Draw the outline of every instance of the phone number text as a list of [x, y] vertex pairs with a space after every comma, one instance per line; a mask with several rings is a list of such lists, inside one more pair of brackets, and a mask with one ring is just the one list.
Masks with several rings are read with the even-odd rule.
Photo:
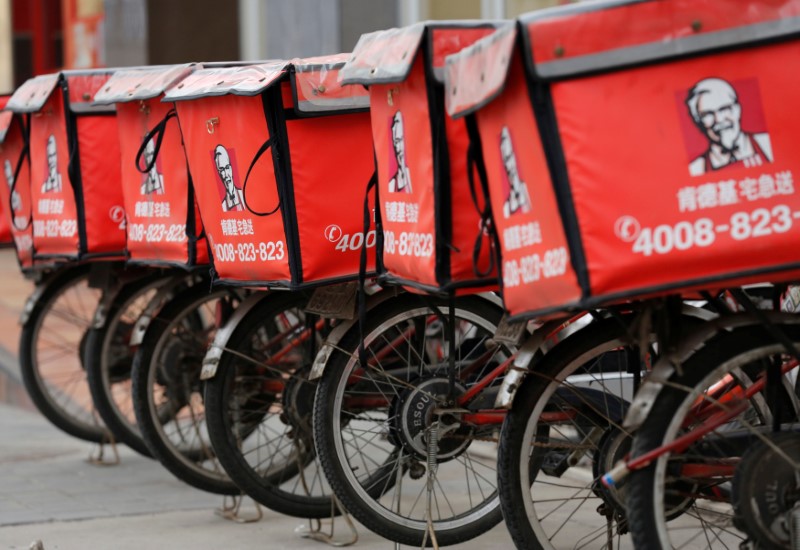
[[623, 235], [618, 235], [621, 239], [632, 243], [631, 248], [632, 252], [646, 256], [668, 254], [672, 252], [708, 247], [714, 244], [720, 236], [728, 235], [735, 241], [743, 241], [789, 232], [792, 228], [795, 220], [800, 219], [800, 211], [793, 211], [788, 205], [778, 205], [771, 208], [758, 208], [749, 212], [736, 212], [727, 219], [717, 222], [709, 218], [701, 218], [694, 221], [682, 221], [675, 224], [664, 224], [653, 227], [639, 228], [634, 222], [635, 230]]
[[569, 254], [564, 246], [548, 250], [541, 255], [537, 253], [525, 256], [520, 259], [511, 259], [503, 261], [503, 278], [504, 286], [508, 288], [534, 283], [543, 279], [549, 279], [566, 274]]
[[281, 241], [273, 242], [243, 243], [218, 243], [213, 246], [213, 254], [215, 262], [232, 262], [279, 261], [284, 259], [285, 255], [285, 244]]

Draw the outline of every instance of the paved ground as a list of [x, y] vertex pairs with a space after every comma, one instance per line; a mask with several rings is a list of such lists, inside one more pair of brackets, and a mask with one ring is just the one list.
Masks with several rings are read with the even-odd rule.
[[[20, 276], [12, 253], [0, 250], [0, 548], [26, 549], [38, 539], [46, 550], [95, 549], [188, 548], [199, 550], [225, 548], [274, 548], [299, 549], [326, 548], [320, 543], [302, 539], [293, 531], [304, 522], [267, 511], [259, 522], [240, 525], [221, 518], [214, 510], [224, 503], [221, 498], [195, 490], [174, 479], [156, 463], [125, 449], [120, 449], [121, 463], [115, 466], [96, 466], [86, 460], [97, 448], [61, 433], [33, 410], [19, 383], [16, 349], [19, 330], [16, 321], [32, 285]], [[511, 543], [503, 525], [478, 539], [455, 548], [510, 548]], [[357, 549], [390, 548], [394, 546], [360, 527]], [[344, 533], [342, 524], [337, 522], [337, 533]], [[252, 504], [246, 504], [245, 508], [252, 511]]]

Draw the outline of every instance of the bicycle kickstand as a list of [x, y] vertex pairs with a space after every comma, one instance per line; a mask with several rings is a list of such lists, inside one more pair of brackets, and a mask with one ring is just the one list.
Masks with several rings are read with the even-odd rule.
[[[333, 547], [343, 547], [355, 544], [358, 540], [358, 531], [348, 511], [342, 506], [337, 497], [333, 496], [331, 506], [331, 515], [330, 519], [325, 521], [330, 521], [330, 528], [328, 532], [323, 531], [323, 521], [320, 519], [310, 519], [308, 525], [301, 525], [295, 529], [295, 533], [302, 538], [318, 541]], [[351, 538], [335, 539], [335, 520], [338, 510], [350, 531]]]
[[[87, 460], [88, 463], [97, 466], [115, 466], [121, 463], [119, 452], [116, 441], [112, 433], [106, 430], [102, 441], [97, 444], [96, 451], [94, 449], [90, 450]], [[110, 460], [105, 458], [105, 450], [106, 446], [110, 446], [113, 456]]]
[[241, 505], [245, 498], [244, 494], [236, 496], [224, 496], [222, 506], [214, 510], [216, 514], [226, 520], [241, 524], [253, 523], [260, 521], [263, 517], [263, 511], [259, 503], [254, 500], [255, 511], [253, 515], [245, 515], [241, 513]]

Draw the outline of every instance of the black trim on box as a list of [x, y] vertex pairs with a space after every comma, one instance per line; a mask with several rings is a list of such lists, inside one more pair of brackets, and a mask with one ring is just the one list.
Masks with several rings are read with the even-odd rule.
[[778, 275], [783, 272], [791, 272], [800, 270], [800, 261], [776, 266], [766, 267], [721, 274], [648, 287], [641, 287], [620, 292], [596, 295], [568, 304], [560, 306], [529, 311], [509, 317], [510, 322], [521, 321], [561, 312], [585, 311], [590, 309], [623, 301], [636, 301], [646, 299], [665, 294], [679, 294], [682, 289], [693, 288], [692, 293], [698, 292], [705, 287], [711, 289], [719, 289], [724, 288], [737, 279], [748, 278], [765, 275], [764, 282], [773, 282], [769, 275]]
[[69, 106], [68, 87], [66, 77], [60, 76], [58, 84], [61, 88], [64, 105], [65, 121], [69, 154], [67, 170], [76, 203], [76, 218], [78, 233], [78, 256], [83, 256], [87, 251], [88, 242], [86, 229], [85, 210], [83, 199], [81, 168], [77, 121], [77, 117], [71, 110]]
[[570, 253], [570, 260], [583, 296], [588, 296], [590, 291], [589, 275], [570, 186], [568, 173], [549, 84], [532, 78], [532, 72], [526, 70], [526, 82], [530, 101], [541, 137], [546, 159], [552, 182]]
[[75, 255], [69, 254], [34, 254], [34, 260], [49, 260], [74, 261], [81, 261], [85, 258], [81, 257], [76, 253]]
[[543, 308], [515, 315], [509, 315], [507, 320], [512, 323], [519, 322], [523, 322], [548, 316], [559, 314], [567, 314], [581, 311], [585, 311], [590, 308], [584, 306], [582, 302], [578, 301], [558, 306]]
[[[488, 216], [488, 225], [487, 229], [490, 246], [494, 248], [488, 252], [494, 265], [494, 269], [497, 274], [497, 284], [501, 293], [503, 289], [501, 245], [492, 207], [490, 191], [483, 152], [483, 145], [475, 113], [464, 118], [470, 144], [477, 152], [478, 158], [476, 158], [474, 168], [468, 164], [467, 169], [477, 171], [480, 188], [484, 202], [484, 212], [479, 212], [482, 219], [485, 212]], [[477, 261], [479, 257], [476, 251], [473, 255], [473, 271], [478, 274]], [[479, 231], [478, 239], [483, 239], [482, 227]]]
[[181, 149], [184, 153], [184, 159], [186, 167], [188, 195], [187, 220], [186, 226], [187, 244], [188, 265], [195, 267], [213, 267], [213, 256], [211, 253], [210, 244], [206, 238], [206, 247], [208, 250], [209, 264], [197, 264], [197, 251], [198, 243], [205, 235], [205, 229], [197, 236], [197, 212], [194, 193], [193, 182], [185, 147], [182, 128], [179, 116], [175, 117], [182, 146]]
[[[288, 280], [258, 281], [244, 281], [233, 279], [223, 279], [218, 277], [213, 280], [213, 285], [224, 285], [233, 287], [256, 288], [266, 288], [278, 290], [285, 290], [296, 291], [316, 288], [321, 286], [325, 286], [348, 282], [357, 281], [359, 276], [358, 274], [353, 274], [340, 277], [330, 278], [301, 283], [294, 283]], [[371, 279], [376, 275], [372, 272], [367, 272], [366, 277]]]
[[76, 102], [70, 102], [68, 105], [70, 111], [77, 115], [112, 115], [116, 114], [116, 105], [114, 104], [113, 108], [109, 109], [106, 105], [94, 105], [90, 103]]
[[123, 261], [127, 261], [127, 252], [123, 250], [123, 251], [102, 252], [94, 253], [86, 253], [81, 256], [81, 260], [96, 260]]
[[268, 128], [269, 138], [275, 138], [271, 151], [281, 214], [283, 222], [288, 256], [288, 263], [292, 284], [302, 284], [303, 275], [294, 197], [288, 137], [281, 87], [280, 82], [278, 86], [272, 86], [265, 90], [261, 97]]
[[187, 237], [187, 264], [192, 266], [197, 265], [197, 245], [204, 235], [197, 235], [197, 220], [195, 202], [195, 198], [193, 186], [193, 180], [187, 162], [186, 166], [187, 186], [187, 214], [185, 230]]
[[144, 260], [127, 258], [126, 265], [160, 268], [175, 268], [190, 272], [206, 267], [210, 264], [203, 264], [174, 262], [165, 260]]
[[451, 280], [451, 268], [452, 208], [448, 146], [445, 124], [444, 99], [443, 87], [437, 84], [432, 68], [433, 45], [432, 40], [432, 31], [426, 29], [422, 38], [421, 50], [429, 120], [431, 136], [433, 173], [435, 252], [434, 278], [441, 287], [447, 286]]

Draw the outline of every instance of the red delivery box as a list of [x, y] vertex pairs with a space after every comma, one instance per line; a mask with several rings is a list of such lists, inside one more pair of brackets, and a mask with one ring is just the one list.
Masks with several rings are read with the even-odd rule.
[[[725, 0], [616, 1], [572, 5], [533, 13], [519, 19], [518, 36], [508, 48], [509, 60], [490, 70], [494, 91], [452, 101], [453, 112], [495, 108], [494, 101], [505, 102], [515, 82], [515, 56], [521, 55], [529, 106], [524, 104], [523, 87], [517, 94], [520, 107], [506, 110], [507, 121], [532, 108], [568, 246], [569, 260], [579, 283], [583, 307], [617, 300], [760, 280], [785, 280], [797, 277], [800, 264], [794, 245], [800, 228], [800, 199], [793, 179], [800, 162], [793, 153], [800, 116], [800, 75], [787, 69], [800, 53], [800, 3], [795, 0]], [[531, 300], [527, 313], [556, 308], [559, 303]], [[544, 274], [551, 266], [540, 265], [534, 286], [551, 284]], [[575, 291], [564, 293], [563, 307], [575, 306]], [[546, 197], [529, 189], [531, 204]], [[519, 175], [530, 186], [531, 177], [546, 177], [535, 173]], [[527, 309], [521, 301], [514, 306], [519, 314]], [[482, 133], [484, 153], [492, 147]], [[514, 146], [522, 139], [510, 133]]]
[[0, 113], [0, 162], [3, 168], [3, 175], [5, 186], [0, 187], [0, 206], [3, 212], [2, 221], [3, 242], [9, 232], [16, 250], [18, 261], [23, 272], [29, 272], [33, 267], [32, 228], [28, 149], [26, 139], [26, 130], [22, 116], [3, 109]]
[[531, 99], [516, 24], [509, 23], [471, 46], [447, 58], [446, 71], [446, 107], [451, 116], [458, 118], [466, 115], [467, 126], [476, 127], [473, 139], [480, 142], [482, 157], [485, 166], [486, 190], [492, 210], [492, 226], [500, 243], [503, 302], [511, 316], [535, 314], [541, 315], [579, 305], [583, 296], [571, 260], [571, 253], [543, 141]]
[[129, 262], [184, 267], [208, 263], [208, 250], [194, 195], [191, 179], [175, 110], [171, 104], [161, 102], [165, 89], [179, 82], [195, 69], [194, 65], [182, 65], [141, 68], [117, 71], [94, 96], [94, 105], [116, 105], [119, 139], [121, 154], [121, 178], [125, 209], [127, 233], [127, 247]]
[[6, 108], [16, 113], [30, 114], [29, 138], [31, 195], [33, 207], [33, 238], [35, 258], [49, 260], [62, 259], [117, 258], [125, 254], [125, 220], [120, 175], [120, 153], [114, 108], [93, 106], [91, 102], [94, 95], [113, 73], [112, 69], [93, 70], [69, 71], [36, 77], [27, 81], [12, 96]]
[[[346, 55], [301, 60], [272, 62], [241, 66], [208, 66], [195, 72], [167, 91], [164, 101], [175, 102], [201, 216], [212, 254], [214, 268], [219, 279], [231, 284], [298, 288], [352, 279], [358, 276], [361, 247], [375, 247], [376, 237], [374, 230], [363, 235], [363, 205], [366, 187], [375, 172], [366, 91], [350, 87], [342, 88], [336, 80]], [[368, 269], [375, 269], [373, 258]]]
[[445, 56], [458, 51], [494, 30], [496, 22], [430, 22], [362, 35], [341, 75], [342, 82], [369, 86], [372, 130], [378, 172], [379, 211], [383, 232], [383, 246], [379, 253], [379, 268], [383, 279], [421, 290], [433, 292], [497, 286], [497, 276], [484, 223], [485, 204], [477, 203], [470, 187], [472, 165], [465, 121], [449, 119], [444, 110], [443, 68]]

